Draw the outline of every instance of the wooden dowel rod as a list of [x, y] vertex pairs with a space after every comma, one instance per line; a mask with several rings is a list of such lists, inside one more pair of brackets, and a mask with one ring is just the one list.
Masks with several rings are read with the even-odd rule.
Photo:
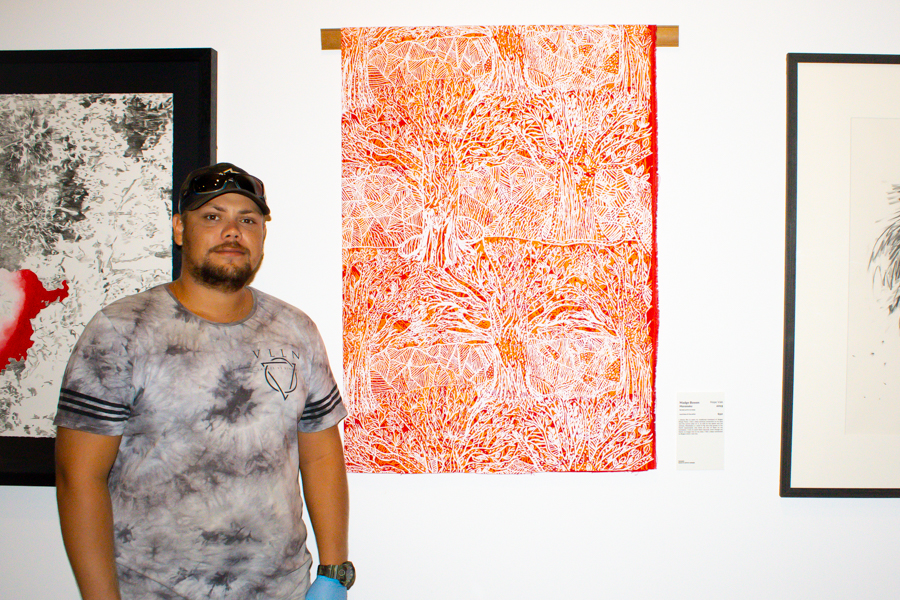
[[[657, 47], [678, 47], [679, 43], [679, 26], [657, 26], [656, 43]], [[341, 44], [341, 29], [321, 29], [321, 44], [322, 50], [340, 50]]]
[[322, 50], [341, 50], [341, 29], [321, 29], [321, 38]]
[[657, 26], [656, 31], [656, 47], [679, 47], [679, 26]]

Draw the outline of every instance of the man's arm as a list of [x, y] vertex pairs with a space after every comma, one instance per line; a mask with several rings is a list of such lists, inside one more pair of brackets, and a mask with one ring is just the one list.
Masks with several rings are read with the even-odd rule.
[[335, 565], [348, 561], [348, 532], [349, 510], [348, 489], [342, 443], [338, 429], [336, 425], [322, 431], [311, 433], [298, 433], [300, 467], [303, 490], [309, 516], [316, 538], [320, 564]]
[[117, 455], [121, 436], [106, 436], [58, 427], [56, 441], [56, 484], [58, 505], [63, 541], [83, 600], [116, 600], [120, 598], [114, 557], [112, 508], [107, 483], [108, 476]]

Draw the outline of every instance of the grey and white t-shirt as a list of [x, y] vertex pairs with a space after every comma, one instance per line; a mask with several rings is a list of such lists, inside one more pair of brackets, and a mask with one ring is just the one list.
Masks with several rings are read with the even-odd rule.
[[113, 303], [94, 316], [78, 342], [66, 368], [55, 425], [123, 438], [109, 480], [113, 507], [116, 560], [124, 599], [302, 599], [309, 584], [310, 555], [306, 548], [298, 470], [297, 433], [319, 431], [338, 423], [347, 413], [334, 380], [318, 330], [306, 313], [254, 289], [252, 314], [240, 322], [224, 324], [208, 322], [188, 312], [163, 285]]

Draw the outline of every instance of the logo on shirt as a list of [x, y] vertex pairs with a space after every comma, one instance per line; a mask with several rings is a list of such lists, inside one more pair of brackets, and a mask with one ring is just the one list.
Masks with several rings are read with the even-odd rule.
[[272, 389], [280, 393], [286, 401], [289, 394], [295, 390], [297, 386], [296, 364], [288, 361], [285, 357], [276, 357], [269, 361], [261, 363], [265, 368], [265, 377], [268, 384]]

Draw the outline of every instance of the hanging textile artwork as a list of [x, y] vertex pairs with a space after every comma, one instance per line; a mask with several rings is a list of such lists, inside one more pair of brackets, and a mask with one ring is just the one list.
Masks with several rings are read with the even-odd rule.
[[651, 26], [497, 27], [359, 28], [342, 30], [342, 175], [344, 371], [349, 412], [344, 431], [348, 468], [354, 472], [450, 472], [525, 473], [551, 471], [634, 471], [655, 468], [654, 394], [657, 324], [655, 213], [656, 193], [655, 28]]

